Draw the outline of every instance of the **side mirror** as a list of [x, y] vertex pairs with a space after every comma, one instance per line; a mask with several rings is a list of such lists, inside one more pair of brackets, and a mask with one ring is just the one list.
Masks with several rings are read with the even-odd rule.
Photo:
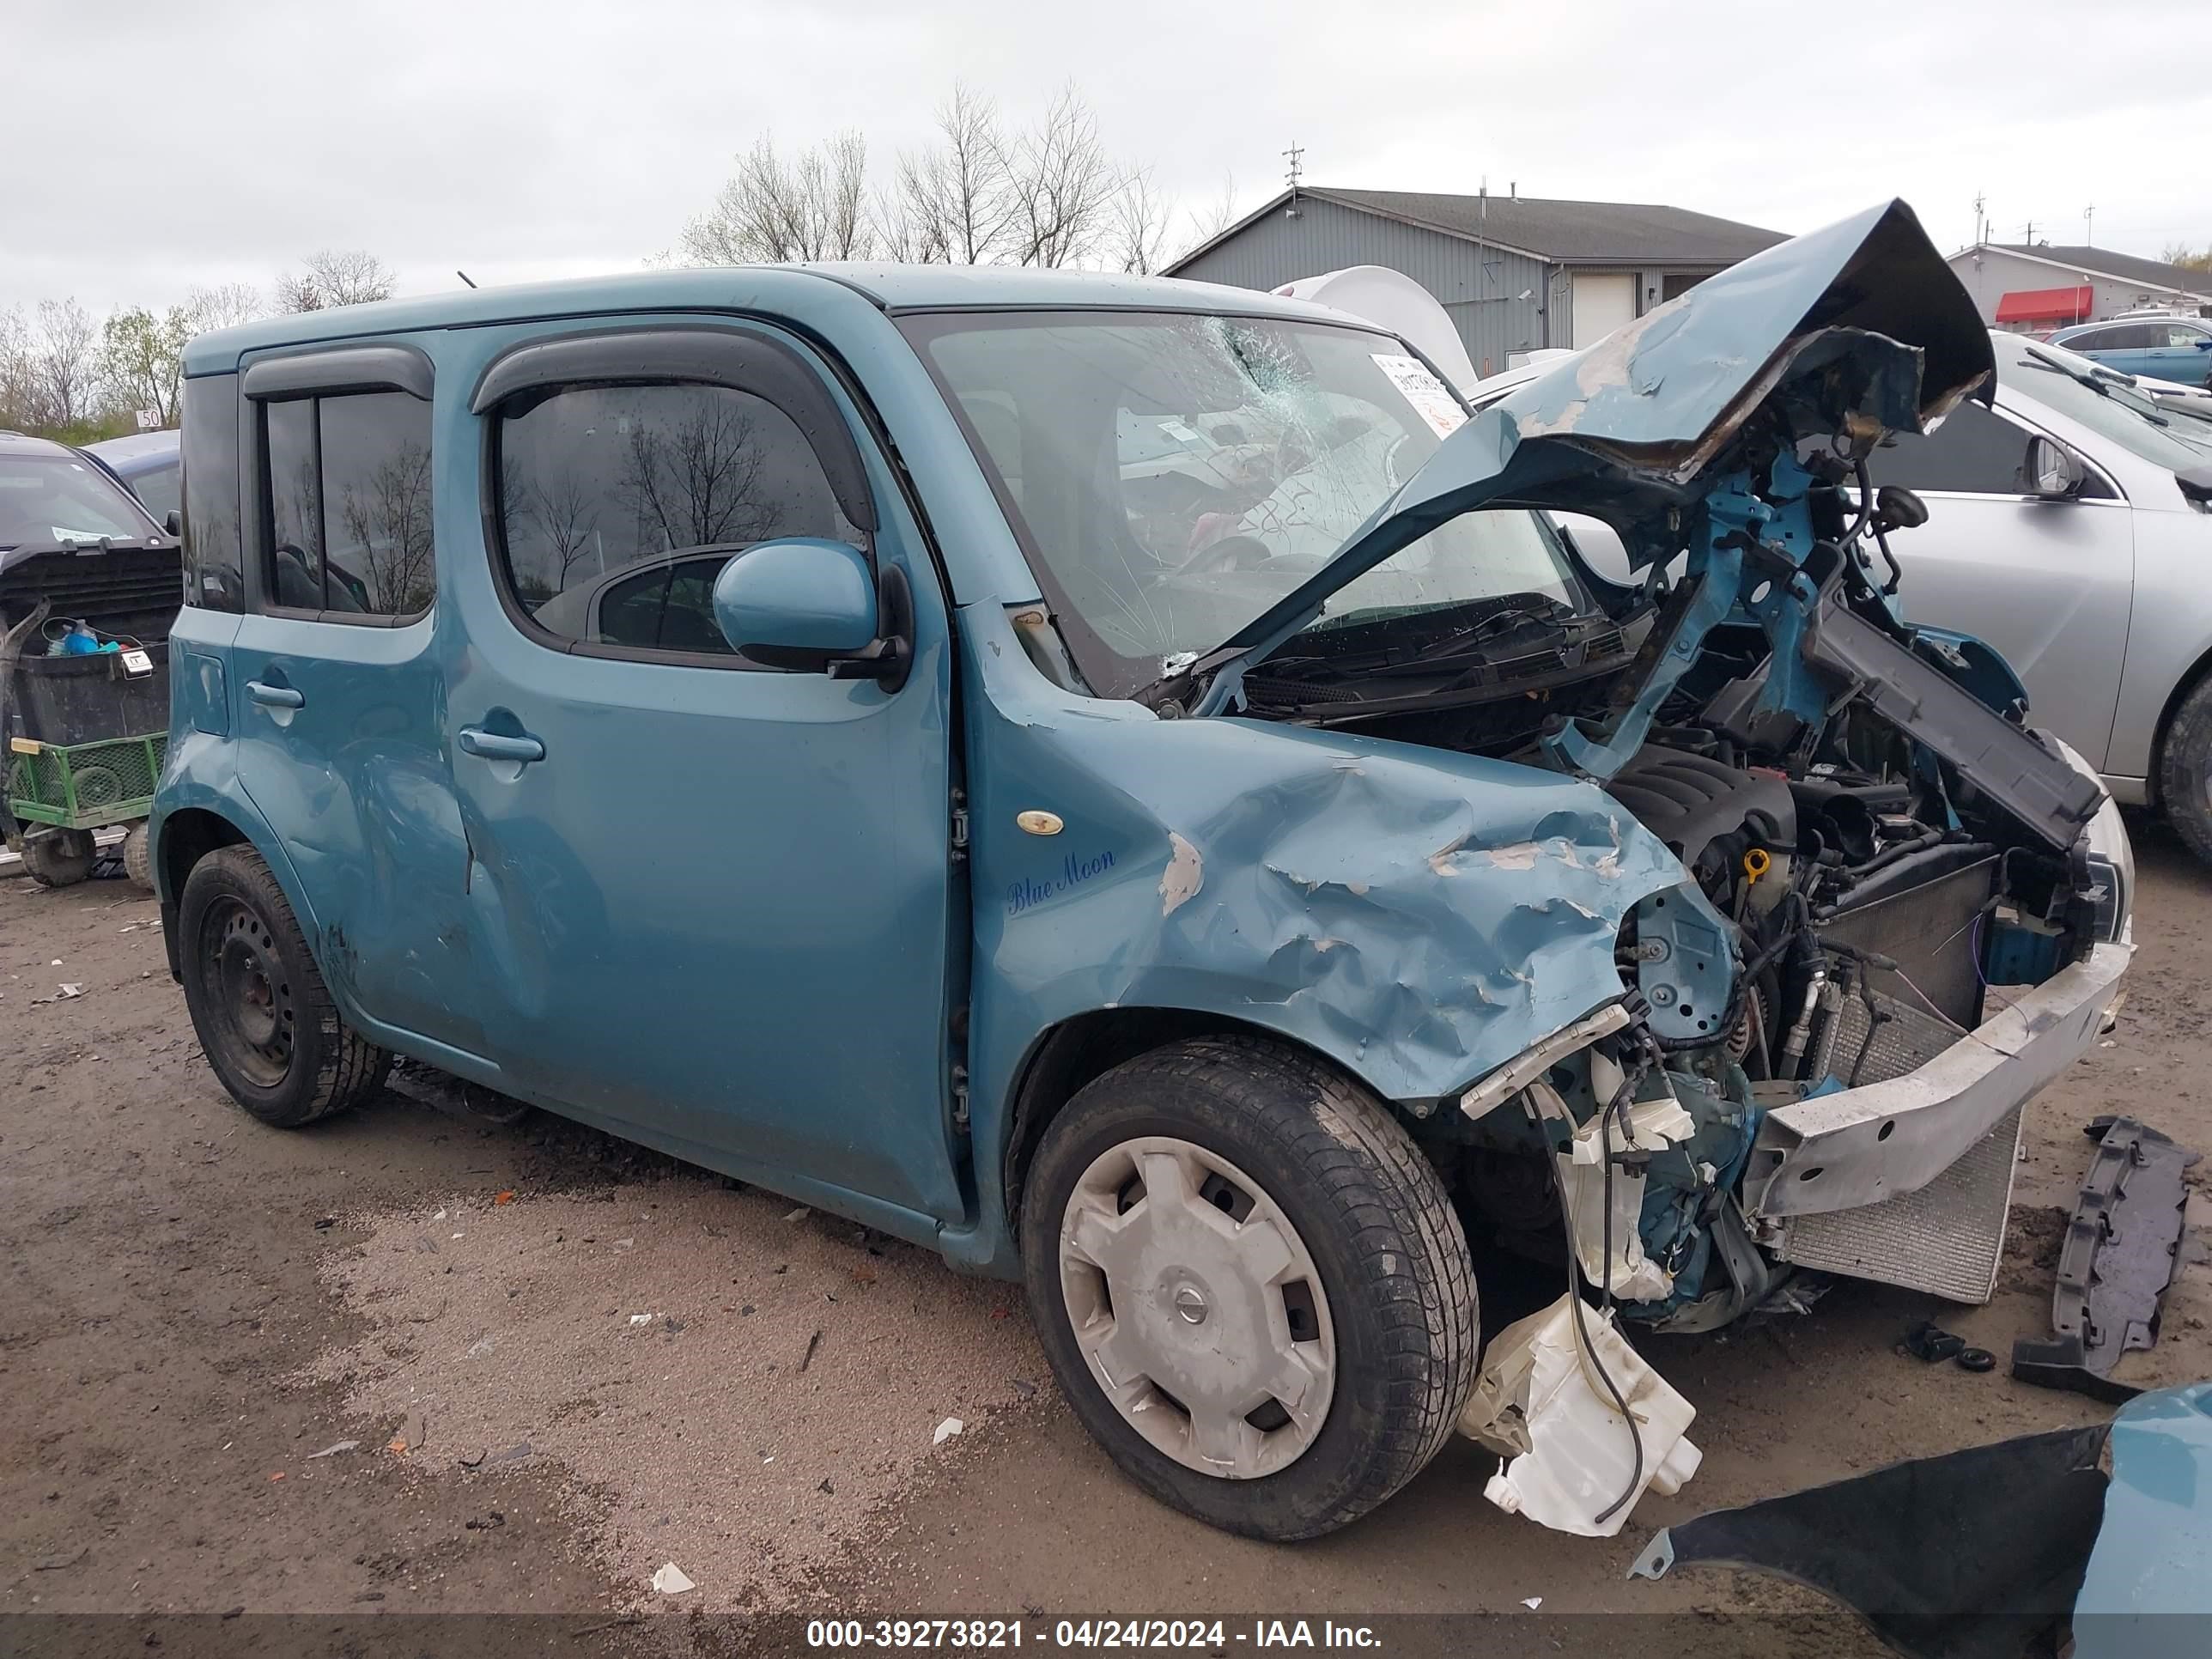
[[879, 606], [877, 580], [866, 556], [849, 544], [824, 539], [791, 538], [762, 542], [730, 560], [717, 576], [712, 596], [717, 623], [732, 650], [764, 665], [825, 674], [833, 678], [872, 678], [894, 691], [904, 684], [911, 659], [912, 607], [902, 570], [887, 564], [883, 573], [883, 601]]
[[184, 526], [180, 509], [172, 508], [167, 512], [163, 522], [164, 529], [170, 537], [180, 538]]
[[2081, 488], [2085, 477], [2081, 464], [2071, 450], [2051, 438], [2038, 435], [2029, 439], [2026, 465], [2033, 493], [2041, 497], [2054, 500], [2073, 498]]

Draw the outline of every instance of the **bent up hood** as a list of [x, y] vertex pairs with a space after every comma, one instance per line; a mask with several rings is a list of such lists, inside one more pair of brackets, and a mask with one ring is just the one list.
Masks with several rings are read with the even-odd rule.
[[1757, 254], [1650, 312], [1462, 424], [1316, 574], [1231, 638], [1204, 667], [1258, 659], [1314, 620], [1331, 594], [1443, 522], [1477, 507], [1514, 506], [1589, 514], [1613, 524], [1638, 566], [1670, 556], [1680, 542], [1670, 530], [1702, 496], [1711, 465], [1756, 412], [1771, 409], [1794, 437], [1928, 428], [1967, 393], [1994, 383], [1990, 341], [1971, 299], [1903, 201], [1893, 201]]

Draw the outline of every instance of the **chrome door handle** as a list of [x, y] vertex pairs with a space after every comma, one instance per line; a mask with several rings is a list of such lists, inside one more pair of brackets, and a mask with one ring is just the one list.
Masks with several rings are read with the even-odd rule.
[[304, 695], [297, 690], [254, 680], [247, 682], [246, 688], [249, 697], [255, 702], [264, 707], [296, 709], [304, 706]]
[[502, 760], [527, 763], [540, 761], [545, 757], [544, 744], [538, 739], [526, 736], [511, 736], [465, 726], [456, 734], [459, 745], [464, 753], [489, 760]]

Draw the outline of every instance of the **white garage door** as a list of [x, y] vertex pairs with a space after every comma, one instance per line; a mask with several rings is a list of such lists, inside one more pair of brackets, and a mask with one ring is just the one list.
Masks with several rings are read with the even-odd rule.
[[1633, 320], [1635, 314], [1635, 279], [1632, 275], [1577, 273], [1572, 279], [1572, 345], [1578, 349], [1591, 345], [1607, 335]]

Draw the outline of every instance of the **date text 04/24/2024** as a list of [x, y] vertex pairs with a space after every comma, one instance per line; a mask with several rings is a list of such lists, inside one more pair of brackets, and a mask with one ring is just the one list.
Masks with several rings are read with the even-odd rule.
[[1223, 1650], [1236, 1644], [1255, 1648], [1320, 1648], [1376, 1650], [1381, 1640], [1370, 1626], [1326, 1620], [1255, 1620], [1241, 1628], [1224, 1620], [1110, 1619], [1060, 1620], [1031, 1630], [1023, 1620], [819, 1620], [808, 1622], [807, 1646], [820, 1649], [1017, 1649], [1026, 1646], [1066, 1650], [1139, 1649]]

